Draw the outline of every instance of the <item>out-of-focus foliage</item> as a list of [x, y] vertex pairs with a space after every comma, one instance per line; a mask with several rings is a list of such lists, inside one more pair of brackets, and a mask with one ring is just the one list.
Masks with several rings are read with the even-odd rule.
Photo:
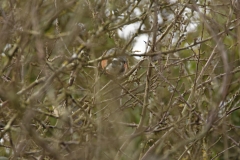
[[[240, 129], [239, 110], [240, 98], [239, 94], [240, 18], [240, 0], [229, 1], [221, 0], [168, 0], [70, 0], [1, 0], [0, 5], [0, 132], [0, 155], [12, 159], [34, 159], [103, 160], [110, 159], [120, 160], [139, 159], [143, 160], [172, 159], [240, 159], [239, 145]], [[127, 56], [129, 63], [129, 70], [126, 74], [116, 77], [108, 75], [100, 68], [99, 61], [111, 58], [102, 56], [109, 48], [118, 47], [121, 55]], [[145, 51], [139, 53], [137, 39], [142, 35], [147, 36]], [[133, 25], [138, 27], [126, 37], [118, 34], [127, 32], [126, 27]]]

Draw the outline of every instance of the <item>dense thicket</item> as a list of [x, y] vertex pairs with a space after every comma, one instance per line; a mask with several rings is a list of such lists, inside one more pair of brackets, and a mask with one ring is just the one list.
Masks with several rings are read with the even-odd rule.
[[[31, 159], [46, 160], [50, 159], [87, 160], [123, 160], [192, 159], [196, 160], [209, 159], [239, 159], [240, 123], [239, 79], [240, 33], [240, 8], [239, 0], [226, 1], [218, 0], [100, 0], [1, 0], [0, 5], [0, 137], [0, 156], [4, 156], [10, 159]], [[111, 48], [118, 48], [121, 55], [127, 56], [129, 63], [129, 69], [127, 73], [116, 77], [108, 75], [98, 67], [100, 60], [112, 58], [101, 55]]]

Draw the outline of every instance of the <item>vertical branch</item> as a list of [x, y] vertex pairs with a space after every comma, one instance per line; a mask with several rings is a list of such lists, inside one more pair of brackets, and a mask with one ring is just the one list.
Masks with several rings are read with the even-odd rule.
[[[194, 86], [193, 86], [187, 101], [188, 104], [191, 104], [194, 100], [194, 96], [196, 89], [196, 88], [199, 84], [202, 77], [209, 66], [212, 60], [213, 59], [216, 52], [216, 50], [218, 46], [218, 43], [213, 50], [209, 58], [208, 59], [208, 60], [197, 77], [195, 81]], [[188, 107], [187, 105], [183, 108], [182, 113], [183, 116], [186, 115]]]
[[141, 131], [143, 126], [143, 124], [146, 118], [146, 113], [148, 104], [149, 94], [149, 88], [150, 82], [151, 72], [152, 66], [150, 62], [150, 57], [148, 60], [148, 68], [146, 76], [145, 90], [144, 94], [144, 98], [143, 107], [141, 113], [141, 117], [137, 128], [136, 129], [135, 133]]

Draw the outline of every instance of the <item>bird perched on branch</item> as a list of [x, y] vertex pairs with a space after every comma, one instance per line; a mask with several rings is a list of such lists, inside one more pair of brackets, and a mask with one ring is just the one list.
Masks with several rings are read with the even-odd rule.
[[100, 62], [100, 66], [101, 70], [102, 70], [106, 73], [112, 76], [117, 76], [122, 75], [127, 72], [128, 66], [128, 62], [126, 56], [123, 56], [119, 55], [121, 51], [119, 48], [112, 48], [106, 52], [104, 56], [113, 56], [113, 57], [106, 59], [105, 59]]

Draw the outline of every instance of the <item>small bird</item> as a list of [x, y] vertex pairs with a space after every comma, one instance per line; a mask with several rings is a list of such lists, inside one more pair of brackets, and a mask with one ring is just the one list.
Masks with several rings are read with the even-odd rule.
[[110, 75], [115, 76], [123, 75], [127, 71], [128, 67], [128, 62], [126, 56], [117, 56], [118, 52], [119, 54], [120, 49], [116, 48], [111, 48], [113, 49], [108, 50], [105, 55], [106, 56], [112, 55], [116, 55], [116, 57], [111, 58], [103, 60], [100, 62], [100, 66], [102, 70], [106, 73]]

